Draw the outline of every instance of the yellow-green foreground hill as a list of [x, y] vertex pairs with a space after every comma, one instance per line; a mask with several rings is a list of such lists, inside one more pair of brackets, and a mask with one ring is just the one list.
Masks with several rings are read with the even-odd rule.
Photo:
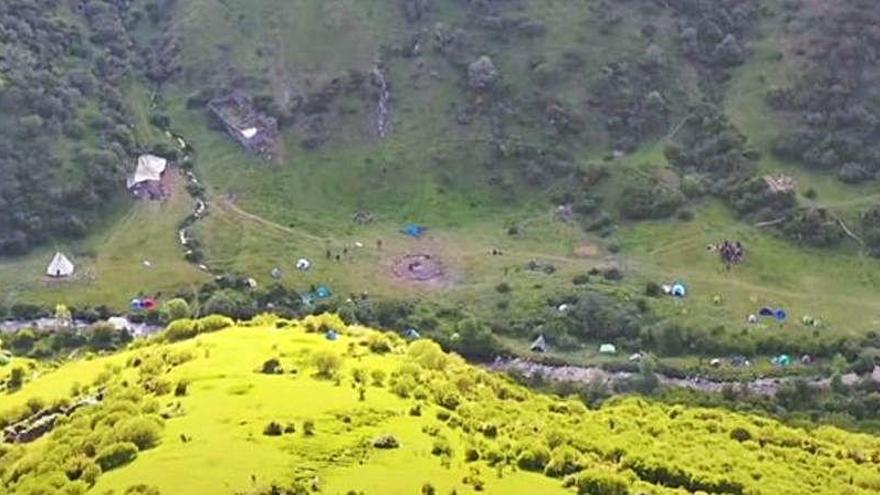
[[[55, 370], [36, 373], [19, 391], [0, 397], [0, 411], [4, 424], [61, 400], [75, 401], [103, 389], [102, 401], [82, 407], [57, 423], [52, 432], [29, 444], [0, 444], [0, 493], [19, 494], [93, 493], [98, 494], [225, 494], [242, 493], [411, 494], [434, 493], [552, 494], [556, 493], [617, 494], [668, 493], [866, 494], [880, 492], [880, 439], [825, 427], [810, 431], [787, 427], [768, 419], [716, 410], [662, 405], [635, 398], [617, 399], [598, 410], [589, 410], [576, 400], [538, 394], [444, 353], [431, 341], [402, 342], [396, 336], [344, 325], [337, 317], [327, 315], [293, 323], [264, 316], [250, 323], [211, 332], [229, 323], [216, 316], [201, 322], [179, 321], [162, 338], [116, 355], [70, 362]], [[325, 334], [330, 327], [339, 333], [335, 341]]]

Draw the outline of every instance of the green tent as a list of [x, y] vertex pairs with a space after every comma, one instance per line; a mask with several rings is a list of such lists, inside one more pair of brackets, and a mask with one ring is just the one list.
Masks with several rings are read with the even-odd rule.
[[781, 355], [774, 357], [771, 361], [773, 365], [778, 366], [787, 366], [791, 364], [791, 359], [789, 355], [785, 354], [781, 354]]
[[602, 344], [599, 350], [600, 354], [602, 354], [613, 355], [617, 353], [616, 347], [612, 344]]

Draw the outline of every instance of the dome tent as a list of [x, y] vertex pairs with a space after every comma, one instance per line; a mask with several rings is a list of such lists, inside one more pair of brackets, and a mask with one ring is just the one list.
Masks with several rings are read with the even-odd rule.
[[675, 297], [685, 297], [687, 294], [687, 290], [685, 286], [682, 282], [675, 282], [671, 288], [671, 295]]
[[600, 354], [613, 355], [617, 353], [617, 350], [615, 345], [608, 343], [601, 345], [599, 350]]

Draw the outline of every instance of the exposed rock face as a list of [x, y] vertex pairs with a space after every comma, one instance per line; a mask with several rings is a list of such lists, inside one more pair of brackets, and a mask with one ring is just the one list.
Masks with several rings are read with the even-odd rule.
[[57, 420], [62, 417], [71, 415], [77, 410], [82, 407], [96, 404], [103, 399], [103, 392], [99, 392], [96, 396], [83, 399], [70, 406], [58, 406], [46, 409], [38, 412], [33, 415], [3, 429], [3, 440], [8, 443], [28, 443], [36, 440], [52, 430]]
[[404, 16], [409, 23], [417, 22], [421, 20], [429, 9], [429, 0], [402, 0], [401, 5]]
[[493, 89], [500, 77], [499, 73], [490, 57], [484, 55], [468, 66], [468, 72], [469, 84], [472, 89], [479, 91], [485, 91]]

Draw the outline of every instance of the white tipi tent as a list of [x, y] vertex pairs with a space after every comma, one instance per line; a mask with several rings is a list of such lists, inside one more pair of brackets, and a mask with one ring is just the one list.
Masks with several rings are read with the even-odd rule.
[[61, 278], [62, 277], [67, 277], [73, 274], [74, 270], [74, 265], [65, 255], [60, 252], [57, 252], [49, 264], [46, 271], [47, 275], [51, 277]]

